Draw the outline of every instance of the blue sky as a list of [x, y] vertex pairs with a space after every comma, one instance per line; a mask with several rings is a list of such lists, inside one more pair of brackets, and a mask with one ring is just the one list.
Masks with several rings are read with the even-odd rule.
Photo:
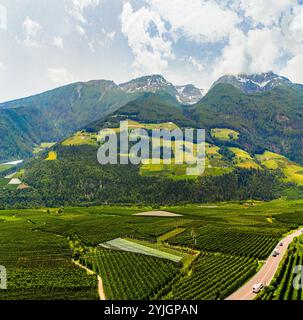
[[303, 5], [301, 0], [123, 0], [0, 0], [0, 102], [37, 93], [71, 82], [95, 79], [108, 79], [120, 83], [135, 77], [150, 74], [161, 73], [170, 81], [176, 84], [192, 83], [202, 88], [207, 88], [219, 77], [224, 74], [253, 73], [272, 71], [288, 77], [293, 81], [303, 83]]

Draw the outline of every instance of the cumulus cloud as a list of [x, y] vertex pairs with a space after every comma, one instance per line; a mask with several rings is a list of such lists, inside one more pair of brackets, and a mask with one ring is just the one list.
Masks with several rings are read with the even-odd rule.
[[188, 49], [187, 61], [191, 63], [197, 73], [208, 73], [208, 85], [224, 74], [255, 73], [274, 71], [278, 73], [282, 70], [286, 75], [295, 79], [301, 79], [301, 67], [303, 47], [303, 6], [296, 0], [232, 0], [172, 0], [168, 1], [158, 0], [145, 0], [145, 4], [134, 9], [129, 0], [124, 2], [123, 11], [121, 16], [122, 30], [134, 55], [134, 66], [136, 74], [155, 73], [173, 73], [169, 68], [169, 62], [175, 58], [180, 58], [175, 50], [176, 47], [190, 48], [189, 42], [193, 42], [202, 47], [201, 52], [195, 55]]
[[303, 83], [303, 54], [299, 54], [288, 61], [286, 66], [281, 70], [281, 75], [287, 76], [291, 81], [298, 83]]
[[135, 71], [134, 74], [139, 75], [151, 73], [162, 73], [167, 67], [169, 59], [173, 57], [172, 51], [171, 42], [167, 36], [167, 29], [165, 23], [159, 15], [159, 14], [148, 8], [144, 7], [136, 11], [134, 11], [130, 3], [126, 2], [123, 7], [123, 11], [121, 16], [122, 32], [127, 37], [129, 45], [134, 55], [134, 62], [133, 66]]
[[148, 0], [147, 3], [153, 11], [157, 13], [170, 24], [172, 32], [177, 36], [184, 36], [196, 42], [211, 42], [223, 40], [225, 38], [235, 31], [236, 26], [240, 21], [237, 13], [227, 8], [222, 9], [216, 1], [200, 0], [172, 0], [168, 1], [158, 0]]
[[40, 23], [31, 19], [31, 18], [27, 16], [24, 21], [23, 24], [23, 28], [25, 32], [25, 37], [24, 44], [29, 47], [35, 47], [39, 46], [39, 35], [42, 29], [42, 27]]
[[279, 29], [256, 29], [250, 31], [246, 34], [239, 30], [230, 37], [229, 43], [223, 50], [222, 55], [216, 59], [213, 65], [213, 71], [212, 78], [215, 79], [224, 74], [237, 74], [242, 73], [249, 74], [267, 72], [276, 69], [277, 62], [283, 55], [284, 51], [281, 47], [281, 37]]
[[279, 21], [282, 15], [286, 13], [294, 6], [298, 4], [297, 0], [254, 0], [240, 0], [238, 6], [239, 4], [239, 9], [243, 10], [246, 17], [250, 17], [252, 19], [254, 26], [261, 24], [267, 27], [279, 24]]
[[250, 0], [241, 2], [246, 16], [253, 18], [256, 26], [252, 28], [246, 33], [240, 30], [230, 36], [228, 45], [222, 50], [222, 54], [216, 59], [213, 65], [212, 80], [226, 73], [232, 74], [243, 73], [257, 73], [271, 71], [282, 74], [294, 81], [303, 81], [302, 72], [303, 32], [303, 7], [296, 1], [287, 0], [275, 1], [275, 5], [271, 11], [267, 6], [271, 1]]
[[74, 76], [71, 75], [66, 68], [62, 67], [56, 67], [54, 68], [48, 68], [48, 75], [51, 81], [57, 85], [62, 85], [70, 83], [75, 81], [75, 80]]
[[292, 12], [286, 15], [281, 21], [281, 32], [284, 36], [287, 48], [295, 55], [302, 53], [303, 47], [303, 6], [297, 6], [293, 8]]
[[54, 37], [52, 41], [52, 44], [56, 47], [63, 48], [64, 44], [63, 43], [63, 38], [61, 37]]
[[[26, 74], [27, 69], [20, 70], [19, 64], [14, 65], [9, 59], [14, 59], [15, 55], [9, 52], [20, 52], [20, 56], [28, 57], [28, 50], [43, 50], [43, 55], [33, 54], [33, 62], [27, 59], [27, 63], [34, 63], [38, 71], [48, 73], [49, 79], [58, 85], [74, 81], [73, 74], [84, 74], [87, 78], [96, 78], [101, 71], [100, 77], [124, 81], [131, 77], [154, 73], [161, 73], [173, 82], [181, 84], [192, 82], [201, 87], [208, 87], [219, 77], [225, 74], [252, 73], [266, 72], [270, 70], [288, 77], [293, 81], [302, 82], [303, 22], [303, 1], [293, 0], [140, 0], [119, 0], [120, 4], [109, 9], [104, 0], [65, 0], [65, 13], [57, 1], [50, 1], [46, 8], [52, 8], [51, 12], [58, 10], [58, 15], [54, 14], [52, 22], [47, 10], [29, 10], [25, 4], [16, 16], [21, 18], [20, 24], [16, 23], [11, 29], [17, 41], [4, 40], [5, 51], [3, 57], [11, 72], [19, 72]], [[84, 71], [82, 64], [73, 64], [73, 70], [69, 70], [62, 66], [70, 66], [69, 56], [71, 43], [73, 48], [79, 47], [77, 54], [87, 65]], [[50, 68], [45, 70], [45, 56], [49, 61]], [[56, 61], [59, 50], [62, 55], [60, 64]], [[7, 74], [0, 63], [0, 69], [2, 77]], [[50, 28], [49, 22], [56, 23], [55, 28]], [[23, 93], [24, 78], [20, 87]], [[33, 80], [37, 75], [33, 72]]]
[[[146, 0], [146, 6], [142, 7], [135, 11], [129, 1], [124, 3], [123, 10], [121, 17], [122, 27], [122, 31], [128, 40], [128, 43], [134, 55], [134, 61], [135, 75], [140, 75], [150, 73], [163, 73], [167, 68], [170, 60], [174, 60], [173, 45], [183, 38], [199, 43], [211, 43], [223, 41], [229, 38], [237, 29], [237, 24], [241, 21], [236, 13], [229, 9], [224, 9], [219, 6], [216, 1], [198, 0], [172, 0], [168, 1], [156, 0]], [[204, 70], [203, 65], [196, 57], [189, 56], [189, 61], [201, 72]]]

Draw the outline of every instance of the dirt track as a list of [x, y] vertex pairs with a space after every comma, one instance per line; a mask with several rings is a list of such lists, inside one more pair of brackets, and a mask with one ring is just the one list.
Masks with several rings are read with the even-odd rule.
[[[98, 275], [97, 274], [98, 284], [98, 291], [100, 299], [101, 300], [106, 300], [105, 292], [104, 291], [102, 278]], [[72, 260], [74, 264], [83, 269], [86, 270], [87, 273], [91, 275], [95, 274], [95, 272], [89, 269], [78, 262], [79, 261]]]
[[253, 287], [255, 284], [262, 283], [266, 286], [270, 284], [286, 252], [289, 245], [293, 240], [296, 237], [302, 234], [301, 230], [297, 230], [280, 241], [284, 243], [282, 247], [278, 245], [278, 250], [279, 248], [280, 253], [277, 257], [273, 257], [272, 255], [268, 258], [263, 266], [256, 275], [252, 278], [243, 286], [231, 295], [225, 299], [228, 300], [253, 300], [256, 296], [256, 294], [252, 292]]

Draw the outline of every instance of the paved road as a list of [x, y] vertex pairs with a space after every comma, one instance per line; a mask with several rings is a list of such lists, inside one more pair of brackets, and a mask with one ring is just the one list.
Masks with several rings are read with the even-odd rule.
[[280, 253], [277, 257], [270, 256], [266, 261], [266, 262], [263, 266], [254, 277], [250, 279], [247, 283], [231, 295], [225, 299], [227, 300], [253, 300], [256, 296], [256, 294], [252, 292], [253, 287], [255, 284], [262, 283], [266, 286], [270, 284], [277, 270], [279, 265], [285, 254], [289, 245], [293, 240], [296, 237], [302, 234], [301, 230], [297, 230], [280, 241], [284, 243], [282, 247], [278, 246]]

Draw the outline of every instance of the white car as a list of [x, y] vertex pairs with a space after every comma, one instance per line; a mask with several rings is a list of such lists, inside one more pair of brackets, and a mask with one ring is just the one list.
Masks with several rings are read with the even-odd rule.
[[255, 284], [253, 287], [253, 293], [258, 293], [264, 288], [264, 284], [262, 283], [258, 283], [260, 284]]

